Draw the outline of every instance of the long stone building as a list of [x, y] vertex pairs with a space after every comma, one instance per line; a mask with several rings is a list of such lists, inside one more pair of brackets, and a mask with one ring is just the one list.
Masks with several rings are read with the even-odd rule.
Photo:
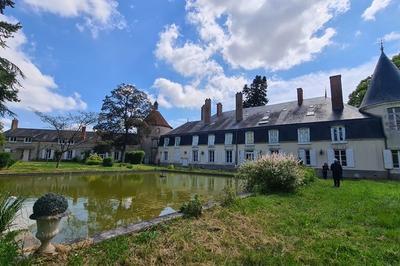
[[278, 153], [293, 154], [302, 160], [304, 164], [319, 169], [326, 162], [331, 165], [335, 158], [343, 165], [345, 177], [364, 177], [399, 178], [400, 172], [400, 72], [382, 50], [380, 57], [367, 92], [359, 109], [343, 103], [341, 76], [330, 76], [331, 98], [323, 97], [303, 99], [303, 89], [297, 88], [297, 101], [243, 109], [242, 93], [236, 93], [236, 110], [223, 112], [221, 103], [217, 103], [215, 115], [211, 116], [211, 99], [207, 99], [201, 109], [201, 120], [186, 123], [161, 137], [159, 147], [159, 155], [163, 164], [193, 165], [211, 168], [233, 168], [248, 160], [253, 160], [265, 154]]

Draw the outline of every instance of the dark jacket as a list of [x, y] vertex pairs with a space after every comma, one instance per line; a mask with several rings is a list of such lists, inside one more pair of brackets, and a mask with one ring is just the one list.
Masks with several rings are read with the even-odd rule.
[[322, 171], [325, 172], [327, 172], [329, 170], [329, 166], [326, 164], [325, 163], [322, 167]]
[[332, 174], [333, 179], [342, 179], [342, 167], [339, 162], [336, 162], [332, 164], [330, 168], [331, 168]]

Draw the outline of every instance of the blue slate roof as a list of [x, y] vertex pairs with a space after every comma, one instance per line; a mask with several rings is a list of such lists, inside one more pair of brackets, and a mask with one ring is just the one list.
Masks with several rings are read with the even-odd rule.
[[383, 103], [387, 103], [391, 102], [400, 101], [400, 71], [396, 66], [386, 55], [386, 54], [382, 51], [374, 72], [373, 76], [363, 100], [360, 106], [361, 111], [371, 106]]

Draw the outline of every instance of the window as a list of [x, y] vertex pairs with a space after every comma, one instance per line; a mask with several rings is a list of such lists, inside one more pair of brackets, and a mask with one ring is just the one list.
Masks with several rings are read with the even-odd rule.
[[15, 137], [9, 137], [9, 142], [17, 142], [17, 138]]
[[70, 160], [73, 158], [73, 150], [69, 150], [67, 153], [67, 159]]
[[209, 135], [208, 136], [208, 146], [214, 146], [215, 140], [215, 135], [211, 134]]
[[45, 159], [51, 159], [52, 154], [52, 150], [50, 149], [46, 149], [45, 155]]
[[311, 165], [311, 151], [307, 149], [303, 149], [299, 150], [299, 158], [305, 166], [306, 165]]
[[247, 131], [245, 134], [245, 143], [246, 145], [250, 145], [254, 144], [254, 132], [252, 131]]
[[215, 161], [215, 151], [213, 150], [209, 150], [208, 153], [209, 156], [208, 157], [210, 163], [216, 162]]
[[113, 158], [114, 156], [114, 161], [119, 161], [120, 159], [120, 152], [118, 151], [114, 151], [114, 154]]
[[270, 149], [270, 154], [279, 154], [279, 149]]
[[346, 150], [342, 149], [335, 149], [334, 152], [335, 159], [337, 159], [342, 166], [347, 166], [347, 163]]
[[399, 151], [397, 150], [392, 150], [391, 152], [392, 154], [393, 168], [400, 168], [399, 153]]
[[169, 144], [169, 138], [165, 138], [164, 141], [164, 147], [167, 147]]
[[226, 150], [225, 153], [225, 159], [226, 163], [233, 163], [233, 151], [231, 150]]
[[168, 161], [168, 151], [164, 151], [164, 161]]
[[395, 130], [399, 131], [400, 129], [400, 107], [395, 107], [391, 108], [388, 108], [387, 111], [388, 113], [389, 127], [391, 130]]
[[24, 139], [24, 143], [32, 143], [32, 138], [30, 137], [25, 137]]
[[269, 140], [269, 144], [278, 144], [279, 142], [279, 131], [277, 130], [269, 130], [268, 133]]
[[198, 150], [193, 150], [192, 153], [192, 161], [194, 162], [198, 162], [199, 161], [198, 154]]
[[310, 129], [308, 128], [302, 128], [298, 129], [298, 143], [302, 144], [309, 143], [310, 143]]
[[232, 145], [233, 141], [233, 134], [231, 133], [226, 133], [225, 136], [225, 145]]
[[245, 159], [251, 161], [255, 160], [254, 159], [254, 151], [245, 151]]
[[331, 128], [331, 134], [332, 142], [344, 142], [345, 140], [345, 127], [343, 126], [335, 126]]
[[196, 135], [192, 137], [192, 146], [198, 146], [199, 138], [200, 137]]
[[11, 152], [11, 149], [10, 148], [6, 148], [5, 147], [4, 152]]
[[180, 146], [181, 137], [175, 137], [175, 147]]

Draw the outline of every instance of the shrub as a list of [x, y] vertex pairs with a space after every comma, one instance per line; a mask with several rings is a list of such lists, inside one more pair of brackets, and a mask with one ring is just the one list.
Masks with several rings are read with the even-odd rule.
[[255, 161], [247, 162], [238, 168], [238, 177], [246, 179], [246, 187], [248, 191], [255, 192], [259, 192], [263, 194], [270, 192], [293, 192], [304, 183], [303, 169], [299, 164], [297, 159], [291, 155], [273, 154], [271, 155], [264, 156]]
[[112, 167], [113, 165], [113, 159], [109, 157], [108, 158], [104, 158], [102, 164], [103, 166], [108, 167]]
[[33, 206], [33, 213], [30, 217], [31, 219], [35, 219], [39, 217], [48, 216], [52, 216], [63, 213], [67, 210], [68, 206], [68, 202], [67, 201], [63, 196], [52, 193], [47, 193], [36, 201]]
[[0, 265], [17, 265], [16, 261], [19, 255], [20, 255], [19, 251], [20, 249], [17, 242], [16, 243], [15, 238], [18, 232], [14, 231], [8, 233], [3, 236], [0, 235]]
[[221, 205], [225, 207], [232, 205], [236, 200], [237, 198], [237, 194], [235, 188], [231, 186], [228, 186], [224, 187], [220, 201], [221, 201]]
[[125, 155], [125, 162], [133, 164], [141, 164], [143, 161], [145, 154], [145, 152], [143, 151], [137, 150], [139, 151], [127, 152]]
[[21, 209], [23, 204], [25, 200], [25, 198], [19, 197], [15, 199], [11, 198], [9, 193], [5, 193], [5, 194], [0, 195], [0, 235], [6, 230], [9, 228], [19, 210]]
[[304, 167], [303, 165], [302, 169], [304, 178], [304, 183], [307, 184], [314, 182], [317, 178], [317, 174], [315, 170], [314, 169], [309, 167]]
[[168, 169], [172, 170], [175, 169], [174, 165], [172, 164], [171, 164], [167, 166], [167, 170]]
[[180, 212], [182, 212], [184, 218], [197, 218], [201, 216], [202, 212], [202, 203], [199, 198], [198, 195], [195, 195], [193, 199], [192, 199], [188, 202], [184, 203], [180, 209]]
[[102, 164], [103, 160], [99, 155], [95, 153], [96, 154], [90, 154], [86, 160], [86, 164], [89, 165], [98, 165]]
[[130, 164], [126, 166], [128, 169], [132, 169], [134, 167]]
[[0, 152], [0, 166], [1, 170], [3, 168], [9, 167], [9, 165], [11, 158], [11, 154], [7, 152]]
[[7, 168], [9, 168], [17, 162], [17, 160], [15, 160], [12, 158], [11, 157], [8, 161]]

